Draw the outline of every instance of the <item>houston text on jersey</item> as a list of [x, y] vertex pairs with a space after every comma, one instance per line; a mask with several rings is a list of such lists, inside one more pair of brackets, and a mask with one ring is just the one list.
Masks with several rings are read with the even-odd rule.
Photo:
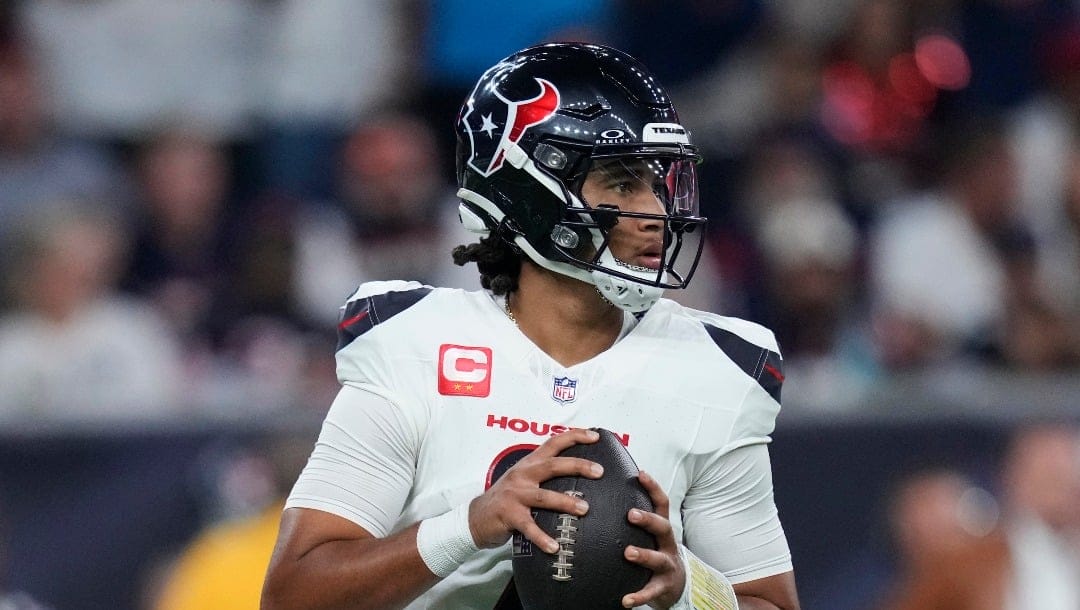
[[[488, 414], [486, 424], [490, 428], [507, 429], [519, 433], [530, 433], [537, 436], [553, 436], [567, 431], [573, 428], [567, 426], [527, 420], [518, 418], [510, 418], [506, 416], [498, 416], [494, 414]], [[630, 434], [615, 433], [622, 445], [628, 447], [630, 442]]]

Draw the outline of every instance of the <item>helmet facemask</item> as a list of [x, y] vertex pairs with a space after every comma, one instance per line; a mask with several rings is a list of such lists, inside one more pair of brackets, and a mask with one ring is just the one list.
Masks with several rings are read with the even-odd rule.
[[[662, 295], [664, 290], [686, 288], [695, 271], [703, 248], [705, 219], [699, 215], [696, 170], [698, 158], [691, 147], [655, 148], [587, 154], [548, 144], [539, 144], [533, 154], [543, 160], [519, 159], [513, 165], [542, 185], [550, 204], [562, 207], [548, 234], [528, 236], [526, 231], [509, 231], [512, 241], [534, 262], [545, 268], [595, 285], [602, 296], [624, 310], [636, 313], [648, 310]], [[458, 195], [468, 202], [477, 203], [501, 224], [509, 222], [490, 201], [478, 201], [474, 194], [461, 191]], [[615, 228], [622, 223], [638, 223], [646, 229]], [[570, 167], [558, 167], [568, 159], [575, 160]]]
[[[698, 230], [705, 221], [698, 213], [695, 158], [684, 153], [674, 154], [650, 151], [626, 154], [590, 156], [586, 167], [572, 186], [573, 197], [553, 235], [554, 246], [564, 257], [593, 272], [659, 289], [680, 289], [686, 287], [695, 270], [703, 244], [703, 230]], [[567, 228], [576, 236], [587, 235], [588, 239], [571, 248], [567, 247], [573, 239], [560, 240], [555, 237], [568, 235]]]

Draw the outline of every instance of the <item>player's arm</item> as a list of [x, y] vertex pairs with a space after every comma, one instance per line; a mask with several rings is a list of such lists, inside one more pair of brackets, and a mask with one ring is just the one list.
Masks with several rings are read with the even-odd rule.
[[[737, 608], [741, 610], [799, 610], [799, 605], [793, 570], [732, 585], [726, 576], [694, 555], [689, 549], [682, 548], [683, 562], [688, 581], [682, 598], [672, 606], [672, 610], [725, 610]], [[731, 603], [732, 598], [737, 601], [737, 605]]]
[[421, 594], [440, 579], [429, 570], [417, 551], [416, 540], [417, 524], [388, 537], [377, 538], [357, 524], [333, 514], [313, 509], [291, 508], [283, 512], [278, 542], [273, 554], [264, 587], [261, 608], [265, 610], [304, 608], [399, 608]]
[[624, 598], [624, 607], [631, 607], [648, 604], [656, 608], [679, 610], [797, 610], [799, 606], [793, 572], [789, 570], [782, 573], [732, 584], [726, 576], [695, 555], [692, 551], [676, 542], [669, 518], [669, 499], [658, 482], [645, 472], [641, 472], [639, 479], [653, 501], [654, 513], [631, 511], [627, 519], [652, 533], [658, 540], [657, 551], [627, 546], [626, 559], [648, 567], [655, 574], [642, 590]]
[[734, 585], [733, 587], [738, 599], [740, 610], [757, 610], [788, 609], [797, 610], [799, 606], [795, 580], [793, 570], [785, 573]]
[[262, 603], [263, 609], [342, 607], [363, 607], [360, 601], [390, 608], [422, 593], [438, 579], [425, 567], [416, 550], [416, 526], [389, 534], [412, 486], [415, 458], [421, 432], [419, 424], [389, 399], [362, 388], [345, 385], [330, 407], [314, 449], [288, 500], [264, 584]]
[[[595, 441], [584, 429], [555, 436], [507, 472], [491, 489], [462, 508], [467, 518], [455, 528], [455, 510], [381, 539], [343, 517], [313, 509], [291, 508], [284, 511], [279, 536], [265, 583], [261, 609], [266, 610], [302, 608], [399, 608], [409, 603], [455, 569], [481, 547], [494, 548], [506, 542], [513, 530], [520, 530], [538, 546], [551, 550], [559, 545], [537, 527], [530, 514], [533, 507], [583, 515], [587, 508], [574, 506], [574, 499], [562, 494], [539, 489], [539, 482], [555, 476], [599, 476], [586, 470], [592, 465], [584, 460], [553, 457], [573, 443]], [[419, 528], [430, 526], [426, 543]]]
[[643, 590], [627, 601], [637, 605], [648, 603], [660, 608], [699, 609], [732, 608], [731, 595], [738, 596], [739, 609], [764, 609], [797, 610], [799, 606], [789, 552], [773, 499], [771, 469], [766, 444], [758, 443], [734, 449], [712, 458], [682, 505], [685, 546], [680, 547], [675, 540], [668, 517], [668, 497], [656, 481], [644, 472], [639, 478], [648, 491], [656, 508], [654, 513], [630, 513], [629, 520], [654, 534], [658, 541], [658, 551], [628, 547], [627, 558], [652, 569], [655, 575]]
[[517, 464], [482, 495], [467, 504], [390, 534], [412, 486], [415, 458], [421, 434], [403, 413], [385, 398], [347, 385], [332, 405], [313, 455], [293, 490], [282, 519], [278, 542], [271, 559], [263, 591], [262, 610], [302, 608], [392, 608], [404, 606], [457, 568], [480, 548], [492, 548], [506, 542], [516, 528], [544, 549], [557, 544], [538, 529], [530, 514], [533, 507], [583, 514], [571, 497], [538, 488], [547, 477], [575, 475], [598, 476], [588, 470], [592, 462], [555, 456], [572, 444], [596, 440], [587, 430], [576, 430], [555, 436]]

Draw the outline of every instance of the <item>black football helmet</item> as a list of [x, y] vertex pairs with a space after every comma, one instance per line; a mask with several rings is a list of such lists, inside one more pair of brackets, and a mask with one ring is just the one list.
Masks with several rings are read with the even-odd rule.
[[[485, 72], [465, 102], [456, 121], [459, 215], [466, 228], [478, 233], [494, 233], [520, 248], [532, 261], [548, 269], [595, 285], [604, 297], [626, 311], [647, 311], [666, 289], [680, 289], [688, 285], [701, 255], [705, 219], [698, 214], [696, 166], [700, 159], [668, 96], [645, 67], [622, 51], [594, 44], [558, 43], [532, 47], [509, 56]], [[603, 201], [585, 202], [581, 189], [590, 170], [617, 167], [647, 184], [665, 209], [652, 213], [628, 211]], [[663, 245], [659, 265], [641, 266], [617, 259], [611, 251], [609, 231], [622, 217], [663, 223]]]

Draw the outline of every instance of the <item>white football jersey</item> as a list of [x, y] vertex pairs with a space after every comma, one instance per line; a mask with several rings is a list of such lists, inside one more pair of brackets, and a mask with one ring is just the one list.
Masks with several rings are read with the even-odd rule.
[[[604, 427], [619, 435], [638, 465], [660, 482], [670, 498], [676, 537], [735, 583], [792, 570], [790, 555], [773, 500], [766, 444], [780, 407], [781, 359], [772, 332], [751, 322], [695, 311], [663, 298], [609, 349], [586, 362], [565, 368], [537, 348], [504, 313], [501, 300], [488, 292], [426, 287], [414, 282], [377, 282], [362, 285], [343, 308], [337, 357], [338, 376], [345, 387], [329, 413], [318, 445], [286, 505], [326, 510], [356, 522], [376, 536], [383, 536], [472, 500], [511, 465], [549, 437], [572, 427]], [[510, 575], [510, 547], [482, 550], [408, 608], [492, 608]]]

